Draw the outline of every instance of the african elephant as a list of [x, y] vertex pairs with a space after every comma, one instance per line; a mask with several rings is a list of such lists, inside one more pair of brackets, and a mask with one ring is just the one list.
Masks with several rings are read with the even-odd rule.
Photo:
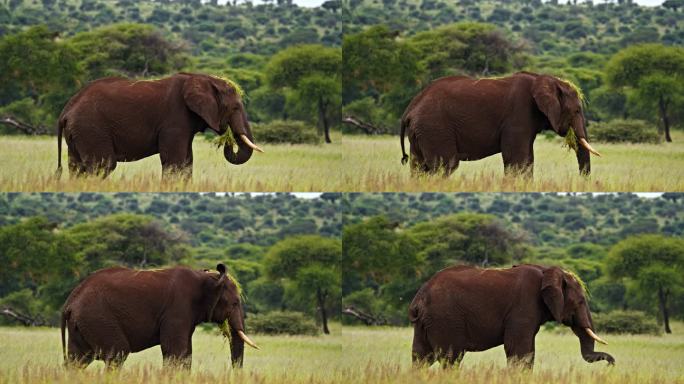
[[[117, 368], [124, 362], [129, 353], [160, 345], [165, 366], [177, 364], [189, 369], [191, 364], [192, 345], [191, 340], [196, 326], [201, 323], [210, 322], [221, 324], [226, 320], [230, 329], [231, 359], [233, 367], [243, 367], [244, 343], [257, 348], [244, 332], [244, 317], [239, 288], [223, 264], [218, 264], [216, 272], [194, 270], [182, 267], [152, 270], [135, 270], [119, 267], [100, 270], [89, 276], [72, 291], [62, 309], [61, 322], [62, 349], [66, 366], [85, 367], [95, 359], [104, 360], [108, 368]], [[65, 341], [65, 328], [68, 328], [68, 345]]]
[[224, 155], [227, 161], [233, 164], [242, 164], [249, 160], [254, 150], [264, 152], [253, 143], [253, 137], [241, 97], [235, 87], [218, 78], [202, 74], [180, 73], [163, 79], [134, 81], [117, 77], [99, 79], [89, 84], [72, 97], [63, 109], [58, 121], [58, 162], [57, 175], [61, 174], [61, 146], [63, 133], [68, 147], [69, 167], [71, 174], [101, 174], [104, 178], [115, 169], [117, 162], [135, 161], [159, 153], [164, 176], [178, 172], [187, 177], [191, 177], [193, 160], [192, 143], [195, 134], [204, 131], [208, 127], [220, 135], [226, 132], [228, 125], [237, 139], [238, 150], [235, 154], [231, 145], [224, 145]]
[[575, 277], [559, 268], [534, 265], [521, 265], [506, 269], [485, 269], [469, 266], [454, 266], [438, 272], [420, 288], [409, 307], [409, 318], [414, 328], [412, 355], [415, 366], [429, 365], [439, 360], [445, 368], [459, 363], [467, 351], [482, 351], [503, 344], [509, 365], [521, 365], [528, 368], [533, 366], [535, 350], [535, 337], [541, 325], [554, 320], [571, 328], [579, 339], [582, 357], [588, 362], [605, 360], [614, 365], [614, 358], [606, 353], [594, 351], [594, 341], [607, 344], [593, 332], [594, 326], [582, 285]]
[[559, 136], [565, 136], [571, 126], [577, 140], [577, 156], [580, 174], [587, 175], [591, 172], [589, 153], [601, 155], [588, 144], [581, 98], [575, 88], [566, 82], [551, 76], [520, 72], [508, 77], [477, 80], [462, 76], [447, 77], [436, 80], [414, 97], [402, 116], [401, 131], [402, 165], [409, 160], [404, 147], [404, 134], [409, 137], [412, 173], [424, 172], [434, 174], [441, 169], [447, 177], [457, 168], [461, 160], [468, 161], [481, 159], [502, 152], [505, 174], [518, 172], [531, 177], [534, 163], [533, 144], [537, 134], [544, 130], [553, 129]]

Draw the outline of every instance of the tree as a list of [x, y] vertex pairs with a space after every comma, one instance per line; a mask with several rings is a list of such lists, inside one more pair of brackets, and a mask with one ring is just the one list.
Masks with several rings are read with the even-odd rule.
[[265, 70], [268, 83], [274, 89], [282, 89], [291, 90], [296, 103], [304, 110], [309, 110], [312, 104], [317, 112], [317, 121], [325, 135], [326, 142], [330, 144], [329, 130], [330, 126], [329, 121], [330, 117], [340, 109], [340, 98], [341, 82], [340, 73], [342, 62], [342, 51], [338, 48], [332, 48], [314, 44], [290, 47], [280, 51], [270, 60]]
[[134, 77], [143, 77], [164, 74], [179, 69], [185, 65], [187, 60], [184, 54], [185, 48], [182, 44], [176, 43], [168, 40], [157, 30], [153, 26], [133, 23], [123, 23], [103, 27], [75, 35], [70, 41], [70, 45], [76, 49], [82, 58], [81, 64], [87, 72], [88, 79], [95, 79], [106, 76], [119, 75]]
[[130, 214], [116, 214], [98, 218], [91, 221], [73, 226], [66, 231], [77, 244], [77, 254], [88, 266], [89, 271], [111, 266], [122, 265], [139, 268], [164, 266], [172, 262], [177, 262], [188, 254], [184, 246], [188, 239], [180, 232], [166, 230], [161, 223], [149, 216]]
[[404, 102], [390, 107], [398, 117], [419, 86], [419, 79], [423, 71], [419, 63], [419, 52], [411, 45], [398, 39], [398, 32], [392, 31], [385, 25], [377, 25], [355, 34], [345, 34], [342, 47], [344, 64], [342, 68], [344, 81], [343, 98], [345, 104], [368, 95], [373, 97], [376, 103], [380, 103], [380, 96], [395, 92], [402, 92]]
[[651, 234], [627, 238], [614, 246], [609, 253], [606, 263], [610, 276], [616, 279], [625, 278], [635, 281], [641, 292], [649, 297], [656, 296], [660, 313], [666, 333], [671, 333], [669, 322], [669, 306], [671, 298], [684, 292], [684, 239]]
[[266, 274], [269, 278], [282, 280], [286, 288], [286, 297], [290, 293], [293, 301], [301, 301], [307, 309], [315, 308], [315, 312], [319, 314], [324, 334], [329, 334], [328, 323], [328, 311], [332, 306], [335, 312], [339, 312], [339, 301], [341, 276], [340, 265], [342, 250], [342, 244], [339, 239], [326, 238], [315, 235], [305, 235], [296, 237], [291, 237], [277, 243], [271, 247], [265, 257], [265, 264]]
[[0, 117], [11, 117], [33, 126], [53, 126], [56, 119], [63, 105], [80, 84], [81, 73], [78, 67], [76, 51], [67, 44], [59, 41], [59, 34], [51, 31], [46, 26], [35, 26], [21, 32], [0, 38], [0, 57], [4, 58], [0, 63], [0, 105], [4, 106], [0, 112]]
[[670, 134], [670, 112], [675, 106], [684, 105], [682, 94], [684, 94], [684, 47], [664, 46], [660, 44], [645, 44], [627, 48], [618, 52], [611, 58], [606, 67], [607, 80], [610, 85], [617, 88], [627, 88], [635, 91], [638, 104], [653, 111], [657, 109], [657, 114], [662, 124], [662, 129], [668, 142], [672, 141]]

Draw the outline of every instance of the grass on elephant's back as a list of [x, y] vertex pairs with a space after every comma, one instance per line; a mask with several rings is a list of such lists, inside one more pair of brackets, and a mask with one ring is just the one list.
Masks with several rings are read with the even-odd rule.
[[342, 370], [337, 363], [342, 349], [339, 323], [330, 324], [332, 335], [320, 336], [278, 336], [250, 335], [259, 343], [261, 350], [257, 351], [249, 348], [245, 349], [245, 364], [243, 370], [232, 370], [229, 361], [229, 347], [218, 334], [197, 330], [193, 336], [193, 367], [191, 372], [172, 372], [162, 369], [161, 354], [158, 346], [129, 356], [120, 372], [106, 373], [102, 362], [95, 362], [83, 371], [66, 371], [61, 367], [62, 359], [58, 328], [36, 329], [0, 327], [0, 340], [3, 346], [0, 350], [0, 383], [93, 383], [97, 382], [120, 383], [217, 383], [221, 382], [240, 383], [318, 383], [341, 382]]
[[440, 176], [411, 177], [409, 165], [400, 165], [401, 153], [398, 136], [344, 136], [343, 141], [344, 165], [341, 177], [345, 191], [572, 191], [684, 191], [684, 133], [676, 131], [674, 135], [675, 142], [660, 145], [646, 144], [616, 144], [598, 143], [594, 146], [602, 152], [603, 158], [592, 157], [592, 175], [588, 179], [579, 175], [575, 154], [561, 147], [561, 138], [550, 140], [540, 136], [535, 143], [535, 162], [534, 179], [505, 177], [500, 154], [476, 161], [461, 162], [459, 168], [447, 179]]
[[244, 191], [248, 192], [269, 191], [333, 191], [342, 189], [339, 179], [334, 173], [341, 161], [341, 139], [338, 134], [333, 136], [333, 144], [309, 145], [264, 145], [265, 154], [256, 153], [246, 164], [235, 166], [226, 162], [222, 152], [200, 137], [193, 143], [194, 161], [193, 179], [188, 182], [177, 181], [161, 182], [161, 167], [158, 154], [136, 162], [118, 164], [116, 170], [105, 180], [95, 177], [71, 179], [68, 174], [66, 149], [62, 151], [63, 175], [58, 179], [54, 177], [57, 157], [56, 137], [0, 136], [0, 164], [4, 164], [0, 173], [0, 191], [7, 191], [153, 191]]

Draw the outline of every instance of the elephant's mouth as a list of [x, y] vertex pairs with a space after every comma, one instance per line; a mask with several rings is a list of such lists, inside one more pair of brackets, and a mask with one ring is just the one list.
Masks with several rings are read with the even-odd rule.
[[[222, 336], [230, 340], [232, 338], [231, 329], [230, 325], [229, 325], [227, 320], [223, 320], [225, 321], [218, 326], [221, 332]], [[235, 330], [238, 336], [248, 345], [258, 350], [260, 349], [257, 344], [253, 341], [241, 330]]]

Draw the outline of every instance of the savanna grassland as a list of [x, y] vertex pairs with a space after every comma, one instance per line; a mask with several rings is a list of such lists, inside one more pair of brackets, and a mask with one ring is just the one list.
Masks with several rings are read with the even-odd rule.
[[460, 368], [456, 370], [442, 370], [437, 364], [425, 370], [416, 371], [411, 368], [411, 345], [413, 332], [412, 328], [385, 327], [381, 328], [355, 327], [344, 327], [342, 337], [344, 348], [341, 364], [349, 369], [348, 374], [358, 382], [387, 383], [415, 383], [419, 382], [442, 383], [462, 382], [467, 383], [600, 383], [604, 384], [653, 383], [684, 383], [684, 368], [681, 363], [684, 359], [684, 323], [674, 323], [673, 335], [659, 336], [604, 335], [609, 345], [596, 348], [614, 355], [616, 362], [615, 367], [609, 367], [604, 361], [590, 364], [583, 361], [579, 351], [579, 344], [572, 332], [541, 331], [536, 338], [535, 368], [532, 372], [507, 369], [505, 355], [502, 346], [486, 351], [466, 354]]
[[[440, 176], [429, 176], [411, 177], [409, 165], [400, 164], [401, 152], [398, 136], [369, 136], [344, 135], [342, 146], [344, 165], [341, 169], [340, 183], [345, 191], [404, 191], [408, 192], [429, 191], [497, 191], [508, 192], [561, 191], [608, 192], [661, 191], [680, 191], [684, 189], [684, 168], [680, 167], [684, 159], [684, 134], [677, 131], [673, 133], [673, 142], [662, 144], [629, 144], [595, 143], [594, 147], [601, 152], [602, 157], [592, 156], [592, 175], [587, 178], [580, 176], [575, 155], [563, 145], [562, 139], [539, 136], [535, 142], [535, 158], [534, 175], [533, 179], [505, 177], [500, 153], [478, 161], [461, 162], [458, 169], [447, 179]], [[406, 150], [409, 154], [409, 142], [405, 139]]]
[[224, 382], [239, 383], [300, 383], [341, 382], [344, 374], [341, 364], [341, 328], [339, 323], [331, 325], [331, 336], [276, 336], [254, 335], [254, 339], [262, 349], [256, 350], [246, 347], [243, 370], [233, 370], [230, 366], [230, 347], [214, 330], [208, 331], [197, 329], [193, 337], [193, 364], [191, 373], [163, 370], [160, 348], [156, 347], [130, 355], [120, 372], [105, 372], [103, 362], [94, 362], [84, 371], [66, 372], [62, 367], [62, 357], [59, 328], [30, 328], [6, 327], [0, 328], [0, 343], [4, 346], [0, 350], [0, 383], [93, 383], [97, 382], [118, 383], [216, 383]]
[[146, 192], [161, 191], [236, 191], [258, 192], [263, 191], [336, 191], [345, 189], [339, 177], [334, 176], [338, 170], [342, 159], [340, 137], [333, 132], [331, 144], [267, 144], [262, 146], [265, 153], [255, 153], [247, 163], [237, 166], [229, 164], [223, 156], [223, 151], [199, 136], [193, 143], [194, 163], [192, 180], [187, 182], [180, 181], [162, 182], [159, 156], [155, 155], [139, 161], [127, 163], [118, 163], [114, 172], [104, 180], [98, 177], [71, 178], [68, 173], [66, 146], [63, 142], [62, 164], [64, 171], [60, 179], [54, 177], [57, 164], [57, 146], [55, 137], [2, 136], [0, 142], [3, 150], [0, 154], [0, 162], [3, 166], [0, 175], [0, 190], [20, 192], [27, 191], [62, 191], [66, 192], [95, 191], [103, 192], [114, 191]]

